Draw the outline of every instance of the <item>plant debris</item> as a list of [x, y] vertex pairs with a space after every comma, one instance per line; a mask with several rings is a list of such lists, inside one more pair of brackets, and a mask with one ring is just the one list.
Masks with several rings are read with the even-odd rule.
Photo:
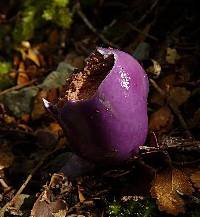
[[153, 182], [151, 190], [151, 194], [153, 198], [156, 198], [158, 206], [161, 211], [165, 211], [170, 214], [177, 215], [180, 213], [184, 213], [185, 211], [184, 202], [177, 192], [181, 192], [181, 194], [188, 195], [192, 195], [193, 191], [192, 185], [189, 181], [187, 176], [182, 172], [177, 169], [174, 168], [170, 169], [166, 169], [163, 171], [157, 173], [154, 181]]
[[[17, 1], [10, 1], [0, 0], [0, 217], [9, 216], [62, 217], [66, 216], [77, 217], [105, 216], [116, 217], [120, 216], [147, 217], [170, 217], [174, 216], [189, 217], [200, 217], [200, 212], [200, 100], [200, 50], [199, 11], [198, 2], [194, 0], [188, 1], [131, 0], [123, 1], [84, 0], [78, 1], [65, 0]], [[147, 73], [149, 80], [148, 113], [149, 123], [149, 134], [145, 144], [141, 144], [139, 153], [121, 165], [109, 166], [97, 165], [77, 156], [72, 149], [70, 136], [66, 136], [60, 126], [54, 118], [50, 116], [44, 107], [42, 99], [44, 98], [52, 104], [70, 99], [77, 101], [84, 99], [91, 99], [99, 84], [106, 76], [116, 61], [112, 55], [104, 56], [97, 52], [98, 47], [113, 47], [128, 53], [138, 60]], [[85, 132], [85, 128], [81, 128], [81, 121], [77, 118], [77, 124], [81, 132]], [[85, 58], [96, 49], [96, 51], [84, 62]], [[109, 89], [117, 98], [117, 91]], [[130, 122], [134, 122], [137, 117], [130, 117]], [[88, 149], [84, 148], [82, 152], [86, 153]], [[118, 134], [115, 141], [119, 141]]]

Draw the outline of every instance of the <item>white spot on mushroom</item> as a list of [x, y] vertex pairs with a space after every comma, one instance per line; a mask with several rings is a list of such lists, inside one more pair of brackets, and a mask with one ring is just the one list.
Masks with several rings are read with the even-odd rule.
[[120, 78], [121, 76], [120, 82], [121, 86], [127, 90], [129, 89], [130, 85], [130, 78], [123, 68], [120, 67], [120, 72], [119, 70], [120, 74]]

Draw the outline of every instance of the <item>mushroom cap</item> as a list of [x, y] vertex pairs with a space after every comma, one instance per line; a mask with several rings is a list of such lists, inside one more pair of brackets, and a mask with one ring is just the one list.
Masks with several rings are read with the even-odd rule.
[[114, 54], [114, 65], [102, 81], [93, 97], [85, 100], [66, 100], [62, 106], [57, 109], [56, 118], [64, 130], [70, 142], [70, 144], [73, 150], [82, 157], [93, 162], [103, 164], [118, 164], [137, 154], [139, 146], [143, 145], [146, 139], [148, 128], [147, 103], [148, 91], [148, 80], [145, 72], [137, 60], [127, 53], [111, 48], [97, 48], [97, 51], [102, 54], [105, 58], [109, 55]]

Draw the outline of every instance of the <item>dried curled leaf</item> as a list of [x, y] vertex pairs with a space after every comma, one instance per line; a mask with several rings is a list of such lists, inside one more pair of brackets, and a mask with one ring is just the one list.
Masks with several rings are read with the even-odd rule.
[[59, 217], [63, 217], [66, 216], [67, 208], [66, 204], [63, 199], [55, 198], [51, 190], [47, 189], [40, 195], [40, 196], [36, 201], [31, 211], [31, 216], [34, 217], [39, 217], [43, 216], [44, 217], [48, 217], [59, 216], [58, 214], [63, 214]]
[[196, 188], [200, 189], [200, 171], [196, 171], [198, 172], [193, 173], [190, 178], [192, 182]]
[[80, 203], [82, 203], [86, 200], [82, 192], [81, 191], [80, 186], [78, 186], [78, 195]]
[[172, 114], [170, 109], [166, 106], [164, 106], [162, 107], [151, 115], [150, 117], [149, 124], [149, 129], [153, 131], [159, 131], [160, 133], [169, 131], [172, 125], [173, 121], [173, 114]]
[[23, 62], [22, 61], [19, 65], [18, 73], [17, 80], [17, 84], [19, 85], [26, 84], [29, 80], [29, 78], [27, 74], [26, 73], [25, 66]]
[[156, 60], [152, 59], [151, 60], [152, 64], [146, 69], [146, 72], [153, 76], [154, 78], [158, 78], [161, 72], [161, 66]]
[[31, 48], [31, 44], [27, 41], [22, 41], [22, 43], [20, 47], [16, 48], [16, 50], [20, 52], [23, 60], [25, 61], [27, 59], [31, 60], [33, 62], [38, 66], [40, 66], [39, 56], [39, 52], [37, 48]]
[[19, 212], [21, 207], [24, 205], [26, 199], [27, 201], [30, 196], [31, 195], [26, 194], [19, 194], [18, 196], [17, 194], [13, 201], [12, 208], [14, 208], [16, 212]]
[[30, 49], [32, 48], [28, 49], [28, 51], [26, 55], [26, 58], [31, 60], [38, 66], [40, 66], [39, 55], [38, 51], [35, 49]]
[[62, 129], [58, 123], [54, 122], [53, 122], [51, 123], [50, 123], [49, 127], [48, 127], [51, 132], [57, 137], [59, 136], [62, 131]]
[[72, 187], [71, 183], [68, 180], [63, 174], [56, 174], [56, 173], [52, 175], [49, 185], [45, 187], [45, 189], [41, 194], [34, 204], [32, 209], [31, 212], [31, 217], [65, 217], [68, 210], [68, 206], [67, 203], [64, 198], [64, 195], [67, 196], [67, 193], [71, 193]]
[[193, 189], [192, 185], [189, 181], [187, 176], [181, 171], [175, 168], [171, 168], [173, 169], [169, 169], [159, 172], [156, 176], [152, 184], [151, 192], [152, 198], [156, 198], [158, 207], [160, 211], [164, 211], [168, 213], [173, 215], [177, 215], [180, 213], [184, 213], [185, 209], [184, 204], [185, 206], [184, 200], [178, 195], [177, 191], [182, 193], [185, 195], [192, 195]]

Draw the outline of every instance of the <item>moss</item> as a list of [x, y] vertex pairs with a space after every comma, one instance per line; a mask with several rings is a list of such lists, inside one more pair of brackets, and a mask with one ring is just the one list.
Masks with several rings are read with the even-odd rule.
[[69, 28], [72, 22], [72, 18], [71, 13], [70, 13], [68, 8], [69, 0], [29, 0], [25, 1], [21, 1], [18, 19], [17, 20], [14, 28], [13, 35], [14, 42], [18, 43], [24, 40], [29, 40], [33, 35], [36, 28], [38, 28], [43, 27], [41, 26], [45, 24], [45, 22], [49, 21], [63, 28]]
[[38, 19], [35, 19], [36, 14], [37, 10], [38, 9], [34, 6], [29, 6], [23, 10], [21, 14], [22, 18], [19, 20], [18, 20], [14, 29], [13, 34], [14, 41], [19, 42], [23, 41], [21, 40], [26, 40], [30, 38], [33, 35], [35, 27], [36, 27], [38, 23]]
[[7, 62], [1, 61], [0, 62], [0, 75], [5, 74], [9, 72], [11, 68], [11, 64]]
[[7, 62], [1, 61], [0, 62], [0, 90], [6, 89], [7, 88], [13, 85], [13, 83], [12, 78], [11, 80], [8, 73], [9, 73], [11, 69], [11, 64]]
[[115, 201], [111, 204], [109, 205], [108, 210], [108, 216], [111, 217], [148, 217], [152, 217], [156, 216], [156, 208], [153, 202], [149, 200], [140, 201], [140, 200], [138, 201], [131, 201], [124, 203], [120, 203]]

